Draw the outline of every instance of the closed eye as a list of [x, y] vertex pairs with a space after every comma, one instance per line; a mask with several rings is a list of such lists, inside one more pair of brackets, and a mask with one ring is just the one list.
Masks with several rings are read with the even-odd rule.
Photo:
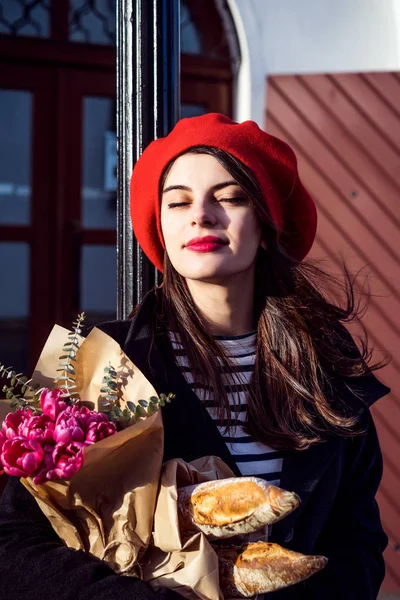
[[167, 205], [169, 209], [172, 209], [178, 207], [182, 207], [186, 206], [190, 204], [189, 202], [172, 202], [174, 203], [170, 203]]
[[219, 202], [224, 202], [232, 204], [241, 204], [239, 205], [247, 204], [248, 202], [247, 198], [241, 197], [233, 197], [228, 198], [221, 198], [216, 201]]

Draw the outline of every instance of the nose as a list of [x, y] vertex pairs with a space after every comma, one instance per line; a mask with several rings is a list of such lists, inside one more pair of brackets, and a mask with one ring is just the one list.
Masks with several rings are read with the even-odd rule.
[[192, 216], [192, 225], [206, 226], [211, 226], [215, 225], [216, 221], [216, 216], [213, 211], [212, 206], [209, 202], [203, 201], [193, 202]]

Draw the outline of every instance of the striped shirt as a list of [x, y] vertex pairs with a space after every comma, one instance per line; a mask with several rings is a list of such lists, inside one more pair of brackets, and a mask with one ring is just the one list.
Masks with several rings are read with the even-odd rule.
[[247, 400], [246, 393], [248, 389], [254, 367], [256, 350], [256, 333], [252, 332], [241, 336], [216, 336], [217, 341], [223, 345], [233, 364], [239, 367], [239, 373], [232, 374], [232, 369], [220, 366], [221, 375], [226, 386], [228, 398], [230, 405], [239, 404], [239, 412], [235, 418], [235, 410], [231, 410], [233, 428], [229, 431], [225, 430], [227, 422], [217, 418], [216, 407], [211, 388], [204, 384], [194, 380], [187, 358], [186, 353], [177, 334], [170, 331], [170, 336], [177, 362], [187, 382], [202, 402], [213, 419], [238, 467], [240, 473], [244, 476], [257, 476], [279, 487], [283, 458], [283, 454], [260, 442], [255, 441], [243, 428], [247, 413]]

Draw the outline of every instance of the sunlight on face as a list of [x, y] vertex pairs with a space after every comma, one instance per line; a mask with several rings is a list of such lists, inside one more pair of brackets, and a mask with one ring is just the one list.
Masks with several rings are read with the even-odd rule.
[[261, 241], [261, 228], [253, 207], [241, 188], [219, 162], [213, 157], [207, 154], [186, 154], [179, 157], [172, 166], [164, 183], [161, 207], [161, 225], [167, 252], [172, 265], [182, 276], [188, 279], [216, 282], [223, 282], [234, 276], [241, 274], [248, 274], [249, 269], [254, 269], [255, 258]]

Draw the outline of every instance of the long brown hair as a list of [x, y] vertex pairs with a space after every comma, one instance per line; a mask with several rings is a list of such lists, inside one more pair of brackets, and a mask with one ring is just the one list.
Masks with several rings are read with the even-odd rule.
[[[233, 156], [219, 149], [206, 146], [196, 146], [186, 152], [210, 154], [215, 157], [239, 184], [252, 203], [261, 223], [268, 251], [260, 249], [256, 261], [254, 307], [257, 326], [257, 344], [256, 359], [248, 396], [246, 431], [256, 439], [277, 449], [305, 449], [332, 434], [350, 436], [359, 433], [355, 413], [335, 402], [329, 393], [333, 377], [356, 377], [381, 367], [383, 363], [371, 365], [371, 352], [365, 339], [360, 352], [355, 351], [354, 344], [341, 323], [357, 319], [361, 306], [355, 303], [354, 282], [345, 268], [345, 282], [326, 273], [310, 260], [299, 263], [290, 258], [279, 243], [276, 228], [271, 218], [257, 182], [249, 169]], [[221, 376], [221, 370], [215, 368], [216, 360], [235, 373], [235, 368], [224, 349], [209, 332], [193, 301], [185, 279], [175, 270], [165, 252], [164, 277], [162, 288], [163, 306], [160, 318], [165, 319], [168, 327], [178, 333], [185, 350], [195, 381], [206, 382], [218, 404], [218, 418], [227, 420], [229, 430], [233, 423], [226, 388]], [[345, 293], [345, 306], [341, 307], [328, 299], [326, 291], [333, 286]], [[160, 187], [160, 192], [172, 162], [165, 172]]]

